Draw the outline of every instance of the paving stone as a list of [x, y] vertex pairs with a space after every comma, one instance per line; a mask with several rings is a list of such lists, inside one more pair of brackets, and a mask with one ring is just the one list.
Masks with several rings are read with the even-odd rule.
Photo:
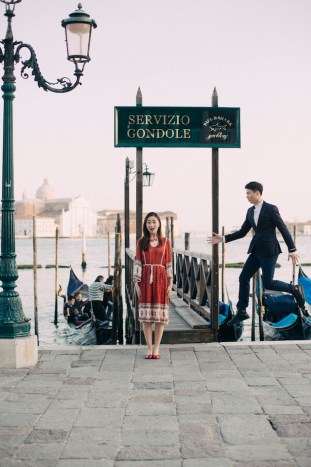
[[279, 461], [273, 460], [275, 461], [253, 461], [239, 462], [237, 461], [230, 464], [234, 467], [285, 467], [297, 467], [297, 463], [293, 460], [283, 461]]
[[[311, 399], [311, 389], [310, 385], [290, 385], [284, 384], [284, 389], [293, 397], [310, 397]], [[311, 366], [310, 369], [311, 371]]]
[[181, 414], [193, 414], [198, 413], [205, 414], [209, 414], [213, 412], [211, 403], [177, 403], [176, 410], [178, 415]]
[[211, 395], [212, 399], [212, 403], [213, 409], [215, 413], [237, 413], [241, 414], [248, 413], [262, 413], [262, 410], [256, 399], [253, 395], [244, 393], [239, 393], [221, 392], [212, 392]]
[[122, 431], [121, 439], [124, 446], [174, 446], [172, 445], [180, 446], [179, 431], [168, 431], [153, 429], [146, 429], [144, 430], [137, 430], [133, 431], [127, 430]]
[[207, 392], [205, 388], [201, 387], [196, 387], [198, 388], [187, 388], [175, 389], [174, 392], [176, 396], [198, 396], [207, 395]]
[[152, 460], [161, 460], [176, 459], [180, 459], [180, 450], [179, 446], [125, 446], [120, 449], [117, 455], [116, 460], [143, 460], [147, 461]]
[[113, 459], [116, 457], [119, 447], [119, 443], [115, 441], [100, 442], [96, 443], [91, 439], [89, 439], [86, 430], [86, 437], [85, 442], [72, 442], [69, 440], [66, 444], [61, 454], [61, 459]]
[[159, 415], [151, 417], [149, 416], [139, 416], [134, 415], [132, 416], [125, 416], [122, 428], [124, 430], [133, 430], [148, 429], [152, 429], [155, 427], [159, 430], [163, 429], [164, 431], [171, 430], [176, 431], [178, 428], [177, 416], [169, 415]]
[[[136, 461], [116, 461], [114, 465], [114, 467], [182, 467], [182, 465], [181, 460], [172, 459], [166, 460], [162, 459], [160, 460], [156, 460], [140, 461], [134, 460]], [[102, 466], [105, 467], [107, 466]]]
[[66, 441], [68, 437], [69, 432], [64, 430], [58, 429], [33, 429], [29, 434], [26, 439], [26, 443], [62, 443]]
[[304, 413], [303, 409], [297, 405], [286, 406], [278, 405], [271, 405], [265, 404], [263, 408], [264, 408], [264, 412], [269, 415], [283, 415], [281, 414], [287, 415], [294, 414], [303, 415]]
[[297, 457], [296, 460], [298, 466], [301, 467], [310, 467], [310, 457]]
[[72, 443], [77, 443], [84, 444], [87, 436], [87, 440], [92, 440], [92, 442], [97, 443], [105, 442], [106, 443], [110, 441], [116, 441], [121, 442], [121, 427], [115, 427], [105, 426], [103, 427], [91, 427], [85, 428], [75, 427], [69, 432], [68, 441]]
[[154, 394], [155, 390], [150, 393], [150, 391], [146, 392], [143, 394], [137, 394], [137, 391], [132, 391], [129, 397], [130, 402], [137, 403], [154, 403], [169, 404], [174, 402], [174, 396], [171, 394]]
[[277, 415], [270, 417], [270, 421], [273, 428], [276, 432], [281, 438], [292, 437], [296, 437], [311, 438], [311, 420], [309, 416], [305, 415]]
[[20, 448], [21, 444], [25, 441], [25, 436], [0, 436], [0, 458], [14, 457], [14, 456]]
[[30, 403], [27, 399], [22, 402], [8, 401], [0, 403], [0, 414], [28, 414], [26, 413], [33, 414], [40, 414], [45, 411], [48, 406], [49, 406], [51, 402], [50, 400], [39, 401], [38, 400], [36, 404], [34, 401]]
[[60, 456], [61, 452], [63, 448], [63, 444], [55, 443], [32, 443], [30, 444], [22, 445], [17, 455], [18, 459], [25, 460], [23, 459], [36, 460], [58, 460]]
[[236, 378], [232, 379], [223, 377], [225, 378], [207, 378], [206, 383], [206, 387], [208, 391], [215, 392], [219, 392], [223, 391], [228, 392], [237, 392], [248, 391], [248, 386], [242, 378]]
[[182, 467], [232, 467], [232, 464], [230, 460], [225, 458], [201, 458], [197, 459], [183, 459], [182, 463]]
[[176, 403], [167, 403], [165, 404], [153, 402], [145, 403], [138, 403], [130, 401], [126, 408], [126, 415], [176, 415]]
[[36, 423], [35, 426], [36, 429], [59, 429], [60, 427], [64, 430], [69, 430], [72, 426], [79, 412], [79, 409], [67, 409], [48, 409]]
[[301, 438], [286, 438], [282, 440], [284, 445], [285, 445], [292, 456], [297, 457], [309, 457], [311, 460], [311, 439], [309, 438], [305, 438], [299, 437]]
[[245, 444], [234, 446], [230, 446], [226, 447], [226, 451], [228, 454], [231, 460], [252, 462], [261, 461], [268, 461], [291, 460], [291, 457], [287, 450], [285, 446], [280, 443], [270, 444], [267, 443], [263, 444], [252, 444], [250, 445], [246, 442]]
[[224, 442], [236, 445], [241, 445], [245, 442], [245, 445], [254, 444], [264, 444], [262, 443], [272, 444], [277, 442], [278, 438], [276, 433], [271, 426], [265, 415], [241, 414], [230, 414], [226, 415], [218, 415], [217, 419], [219, 423]]
[[0, 427], [32, 427], [37, 420], [38, 420], [40, 415], [38, 414], [1, 414], [0, 419]]
[[[84, 459], [60, 459], [56, 465], [56, 467], [109, 467], [114, 467], [114, 460], [102, 459], [101, 460], [89, 459], [87, 461], [87, 466], [86, 465], [86, 460]], [[43, 466], [42, 465], [39, 467], [46, 467], [45, 465]]]
[[122, 426], [125, 409], [121, 408], [89, 408], [85, 407], [87, 408], [82, 408], [74, 423], [75, 427], [104, 427], [109, 424], [111, 427], [118, 427]]

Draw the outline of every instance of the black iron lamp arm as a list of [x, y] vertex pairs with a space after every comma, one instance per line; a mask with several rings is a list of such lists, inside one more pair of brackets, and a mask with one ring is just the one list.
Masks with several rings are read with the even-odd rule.
[[[78, 84], [82, 84], [80, 82], [81, 77], [83, 74], [84, 63], [81, 70], [75, 63], [75, 70], [74, 74], [76, 78], [75, 82], [73, 84], [68, 77], [64, 77], [57, 79], [57, 81], [53, 83], [46, 80], [43, 76], [40, 70], [35, 51], [31, 45], [23, 43], [15, 43], [17, 46], [16, 51], [14, 55], [14, 60], [17, 64], [20, 60], [20, 53], [21, 49], [26, 48], [30, 53], [30, 58], [21, 62], [22, 63], [21, 76], [25, 79], [29, 79], [29, 74], [25, 71], [28, 67], [32, 69], [32, 74], [39, 87], [43, 88], [45, 91], [49, 91], [57, 93], [62, 93], [69, 92], [76, 88]], [[2, 58], [0, 54], [0, 60]], [[58, 86], [60, 87], [53, 87]]]

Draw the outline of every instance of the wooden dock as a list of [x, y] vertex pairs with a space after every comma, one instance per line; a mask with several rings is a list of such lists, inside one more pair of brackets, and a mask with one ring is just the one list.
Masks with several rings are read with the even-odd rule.
[[212, 333], [210, 327], [206, 321], [194, 311], [182, 300], [178, 298], [176, 293], [172, 291], [172, 296], [169, 307], [169, 324], [165, 327], [162, 342], [164, 344], [200, 343], [205, 342], [212, 342]]

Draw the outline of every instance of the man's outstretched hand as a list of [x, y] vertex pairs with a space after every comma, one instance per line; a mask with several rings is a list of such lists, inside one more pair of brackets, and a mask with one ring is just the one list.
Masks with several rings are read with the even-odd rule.
[[291, 258], [293, 265], [299, 264], [299, 256], [296, 252], [294, 253], [289, 255], [288, 258], [288, 262]]
[[215, 245], [222, 242], [223, 237], [221, 236], [223, 235], [217, 234], [213, 232], [212, 235], [212, 237], [208, 237], [207, 240], [209, 244]]

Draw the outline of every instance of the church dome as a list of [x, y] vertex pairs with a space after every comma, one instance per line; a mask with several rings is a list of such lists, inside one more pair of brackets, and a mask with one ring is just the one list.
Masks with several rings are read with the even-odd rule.
[[50, 186], [48, 181], [47, 178], [45, 178], [42, 186], [39, 187], [36, 193], [36, 198], [45, 201], [57, 198], [56, 197], [56, 195], [54, 189]]

